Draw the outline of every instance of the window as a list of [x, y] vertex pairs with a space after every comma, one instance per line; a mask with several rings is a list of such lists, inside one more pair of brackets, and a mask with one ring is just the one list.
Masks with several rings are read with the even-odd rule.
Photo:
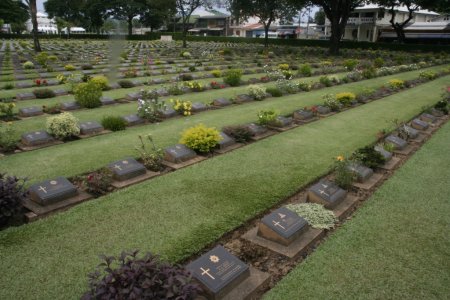
[[225, 24], [225, 20], [217, 20], [217, 26], [224, 26]]
[[384, 9], [380, 9], [378, 13], [378, 20], [380, 20], [384, 18], [385, 17], [385, 13]]

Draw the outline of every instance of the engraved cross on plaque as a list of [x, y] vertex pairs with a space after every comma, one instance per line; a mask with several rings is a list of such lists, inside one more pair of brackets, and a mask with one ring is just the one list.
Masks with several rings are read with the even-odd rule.
[[46, 188], [42, 186], [40, 186], [38, 190], [43, 191], [46, 195], [47, 193]]
[[275, 222], [274, 220], [272, 221], [274, 225], [279, 227], [285, 230], [286, 228], [279, 223], [281, 222]]
[[210, 274], [209, 273], [210, 269], [209, 268], [205, 270], [204, 268], [200, 268], [200, 269], [202, 272], [201, 276], [202, 274], [202, 276], [206, 274], [208, 276], [212, 279], [215, 280], [215, 278]]
[[119, 165], [116, 165], [113, 167], [119, 170], [123, 170], [122, 169]]
[[320, 194], [323, 195], [329, 196], [329, 194], [328, 194], [323, 190], [319, 190]]

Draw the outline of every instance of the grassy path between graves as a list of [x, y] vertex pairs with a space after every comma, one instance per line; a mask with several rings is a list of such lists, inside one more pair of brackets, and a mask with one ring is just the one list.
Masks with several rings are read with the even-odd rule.
[[[305, 106], [321, 103], [323, 94], [350, 91], [357, 93], [367, 87], [379, 87], [390, 78], [414, 78], [419, 73], [407, 74], [400, 74], [347, 85], [333, 87], [321, 90], [278, 98], [272, 98], [262, 101], [202, 113], [186, 118], [170, 119], [161, 123], [135, 127], [131, 127], [127, 130], [68, 143], [38, 150], [11, 155], [0, 160], [0, 170], [15, 175], [29, 178], [29, 183], [35, 182], [57, 176], [64, 176], [68, 177], [98, 169], [117, 159], [127, 156], [138, 156], [134, 148], [138, 143], [138, 135], [152, 134], [157, 144], [162, 148], [178, 143], [183, 130], [196, 124], [201, 123], [219, 128], [228, 125], [242, 124], [256, 121], [257, 111], [276, 108], [282, 114], [287, 114]], [[422, 98], [424, 99], [413, 99], [422, 103], [419, 108], [428, 103], [427, 97], [434, 97], [439, 94], [442, 87], [448, 80], [448, 76], [422, 85], [414, 89], [399, 93], [399, 97], [405, 94], [410, 98]], [[35, 131], [43, 127], [35, 127]]]
[[[117, 254], [124, 249], [139, 249], [161, 254], [172, 261], [177, 261], [192, 254], [260, 212], [270, 207], [328, 171], [336, 156], [340, 154], [348, 155], [355, 149], [373, 142], [378, 131], [387, 127], [387, 122], [395, 118], [406, 121], [421, 111], [422, 106], [434, 103], [439, 99], [440, 87], [448, 80], [448, 76], [413, 89], [385, 98], [269, 138], [221, 156], [216, 157], [195, 165], [116, 192], [104, 197], [77, 206], [64, 213], [16, 228], [10, 228], [0, 232], [0, 270], [2, 277], [0, 284], [0, 299], [77, 299], [87, 286], [86, 274], [93, 270], [99, 261], [97, 254]], [[86, 151], [82, 155], [88, 159], [90, 152]], [[71, 164], [77, 161], [61, 162], [57, 164]], [[47, 169], [41, 166], [43, 173]]]
[[448, 123], [403, 166], [354, 214], [352, 220], [347, 222], [332, 235], [310, 256], [268, 293], [264, 299], [296, 299], [300, 297], [306, 299], [446, 299], [450, 294], [450, 241], [449, 237], [450, 211], [449, 197], [450, 193], [450, 156], [448, 152], [450, 148], [450, 123]]

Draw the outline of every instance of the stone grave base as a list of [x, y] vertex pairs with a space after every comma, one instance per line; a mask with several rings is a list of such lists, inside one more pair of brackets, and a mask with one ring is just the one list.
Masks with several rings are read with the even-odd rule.
[[298, 125], [294, 123], [288, 126], [282, 127], [278, 127], [268, 126], [269, 129], [274, 130], [278, 132], [283, 132], [287, 131], [296, 127], [298, 127]]
[[321, 118], [325, 118], [333, 115], [337, 113], [338, 112], [329, 112], [331, 113], [323, 114], [319, 114], [320, 119]]
[[361, 189], [368, 190], [372, 189], [382, 178], [383, 176], [383, 174], [378, 173], [374, 173], [369, 179], [364, 182], [354, 182], [353, 185], [354, 186]]
[[419, 134], [416, 138], [409, 140], [412, 142], [418, 144], [422, 143], [426, 138], [428, 136], [425, 134], [419, 133]]
[[175, 170], [177, 170], [185, 167], [202, 161], [207, 159], [207, 157], [199, 156], [197, 156], [197, 157], [181, 163], [174, 163], [166, 161], [165, 162], [164, 160], [162, 164]]
[[400, 150], [394, 150], [394, 153], [402, 155], [409, 155], [412, 151], [416, 149], [416, 147], [412, 145], [407, 145], [404, 149]]
[[60, 144], [64, 144], [62, 143], [64, 142], [60, 141], [57, 140], [52, 142], [33, 146], [26, 145], [22, 143], [19, 143], [17, 147], [21, 150], [24, 151], [30, 151], [42, 148], [46, 148], [47, 147], [56, 145]]
[[245, 233], [242, 237], [247, 240], [253, 243], [269, 249], [290, 258], [297, 258], [301, 255], [306, 252], [310, 245], [314, 244], [318, 240], [324, 235], [324, 230], [318, 229], [310, 228], [306, 231], [289, 245], [287, 246], [271, 241], [257, 235], [258, 228], [257, 226]]
[[276, 133], [272, 131], [267, 131], [267, 132], [262, 134], [251, 137], [251, 140], [256, 141], [260, 140], [273, 135]]
[[351, 211], [356, 205], [359, 200], [356, 196], [351, 195], [347, 195], [347, 196], [341, 203], [336, 206], [333, 210], [334, 213], [339, 220], [343, 220]]
[[156, 172], [148, 171], [147, 169], [146, 173], [141, 175], [127, 180], [121, 181], [114, 181], [110, 184], [114, 187], [118, 189], [127, 187], [134, 184], [139, 183], [146, 180], [159, 175], [161, 174], [160, 172]]
[[23, 202], [23, 206], [31, 211], [31, 212], [24, 214], [28, 222], [32, 222], [46, 216], [58, 211], [62, 211], [71, 207], [77, 204], [93, 198], [93, 196], [85, 192], [79, 191], [77, 195], [73, 197], [60, 201], [56, 203], [44, 206], [40, 205], [28, 198]]
[[230, 151], [240, 148], [244, 146], [245, 145], [240, 143], [236, 143], [234, 144], [229, 146], [222, 149], [217, 149], [213, 151], [218, 154], [223, 154]]
[[95, 132], [91, 134], [87, 134], [81, 135], [80, 133], [79, 138], [81, 138], [82, 139], [91, 137], [99, 135], [108, 134], [106, 133], [111, 133], [111, 131], [109, 130], [102, 130], [104, 131], [96, 132]]
[[242, 282], [227, 294], [223, 297], [219, 299], [223, 300], [234, 300], [253, 299], [258, 289], [268, 282], [270, 275], [267, 273], [261, 271], [251, 266], [249, 268], [250, 272], [250, 276]]
[[313, 118], [305, 120], [302, 120], [294, 119], [294, 122], [298, 124], [305, 124], [318, 120], [318, 117], [313, 117]]
[[386, 170], [391, 170], [395, 168], [399, 163], [401, 160], [400, 158], [396, 157], [392, 157], [390, 160], [383, 165], [378, 168]]

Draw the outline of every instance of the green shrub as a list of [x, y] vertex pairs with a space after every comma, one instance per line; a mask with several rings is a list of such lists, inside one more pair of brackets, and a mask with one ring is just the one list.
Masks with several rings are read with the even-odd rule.
[[43, 51], [41, 52], [39, 52], [35, 57], [35, 59], [40, 65], [45, 66], [47, 65], [48, 57], [49, 57], [47, 52]]
[[230, 69], [226, 71], [225, 71], [223, 77], [224, 75], [223, 79], [225, 83], [230, 85], [231, 86], [239, 86], [241, 79], [243, 73], [241, 69]]
[[145, 91], [141, 91], [141, 95], [138, 100], [138, 109], [137, 113], [139, 117], [146, 119], [151, 122], [155, 122], [160, 120], [161, 111], [165, 111], [167, 108], [165, 102], [160, 100], [156, 91], [147, 91], [143, 90]]
[[25, 61], [27, 62], [23, 63], [22, 67], [25, 69], [34, 69], [35, 66], [34, 65], [31, 61]]
[[6, 174], [0, 173], [0, 227], [4, 226], [14, 217], [21, 211], [22, 207], [22, 202], [26, 199], [27, 195], [24, 185], [24, 180], [18, 178], [14, 176], [7, 176]]
[[366, 79], [370, 79], [376, 77], [377, 73], [376, 74], [376, 69], [373, 67], [369, 67], [365, 69], [362, 72], [362, 76]]
[[211, 74], [215, 77], [217, 78], [221, 77], [222, 73], [222, 71], [217, 69], [212, 71], [211, 70]]
[[79, 134], [80, 130], [78, 123], [78, 119], [68, 112], [63, 113], [56, 116], [48, 117], [46, 123], [46, 128], [49, 133], [59, 139], [66, 139]]
[[358, 64], [358, 60], [354, 59], [348, 59], [343, 62], [344, 67], [349, 71], [353, 71], [356, 67]]
[[274, 122], [277, 118], [279, 115], [275, 110], [271, 109], [272, 110], [263, 110], [257, 113], [258, 120], [258, 124], [265, 126], [270, 124]]
[[424, 71], [419, 74], [419, 78], [427, 80], [432, 80], [436, 78], [437, 77], [437, 73], [436, 73], [432, 71]]
[[344, 189], [348, 189], [351, 185], [353, 181], [354, 177], [353, 173], [349, 168], [350, 161], [346, 159], [342, 156], [337, 156], [334, 168], [335, 174], [335, 181], [338, 186]]
[[0, 117], [5, 121], [10, 121], [14, 120], [14, 111], [13, 111], [16, 104], [10, 100], [11, 101], [0, 102]]
[[331, 210], [325, 209], [323, 205], [318, 204], [314, 203], [301, 203], [297, 204], [290, 204], [285, 207], [295, 212], [300, 216], [306, 220], [311, 227], [318, 229], [332, 229], [338, 221], [337, 217], [334, 214]]
[[101, 106], [101, 102], [100, 99], [102, 95], [102, 91], [99, 85], [91, 81], [86, 83], [81, 83], [76, 86], [74, 90], [74, 96], [76, 101], [81, 107], [90, 108], [95, 108]]
[[125, 130], [127, 125], [125, 120], [118, 116], [105, 116], [104, 118], [103, 116], [101, 123], [102, 125], [106, 130], [117, 131]]
[[180, 56], [184, 58], [189, 58], [191, 57], [191, 53], [187, 51], [184, 51], [180, 53]]
[[118, 83], [121, 88], [130, 88], [134, 87], [134, 85], [132, 81], [128, 80], [119, 80]]
[[378, 57], [378, 58], [375, 59], [373, 65], [374, 63], [374, 67], [377, 68], [381, 68], [385, 63], [383, 58]]
[[113, 175], [112, 171], [108, 168], [103, 168], [98, 171], [93, 171], [95, 172], [90, 173], [83, 179], [83, 183], [89, 193], [95, 195], [93, 196], [98, 197], [106, 194], [112, 190], [111, 184], [113, 180]]
[[82, 70], [92, 70], [93, 68], [94, 67], [90, 64], [84, 64], [81, 66]]
[[310, 65], [308, 64], [302, 64], [297, 72], [303, 76], [310, 77], [312, 74], [312, 69]]
[[106, 77], [102, 75], [92, 77], [89, 81], [90, 81], [98, 85], [101, 89], [102, 90], [107, 90], [108, 88], [108, 83], [109, 83], [107, 78]]
[[14, 84], [10, 83], [7, 83], [3, 85], [2, 89], [7, 90], [15, 89], [14, 88]]
[[42, 89], [37, 89], [33, 90], [33, 94], [34, 94], [36, 98], [40, 99], [51, 98], [55, 97], [56, 95], [53, 90], [46, 88]]
[[228, 126], [223, 128], [223, 132], [236, 140], [236, 142], [244, 143], [250, 141], [250, 140], [253, 135], [251, 131], [249, 130], [247, 126], [241, 125], [237, 125], [233, 126]]
[[180, 143], [185, 145], [195, 151], [202, 153], [206, 153], [210, 152], [217, 146], [219, 142], [222, 138], [218, 130], [213, 127], [207, 127], [202, 124], [186, 129], [182, 134], [182, 137]]
[[256, 100], [261, 100], [265, 98], [266, 96], [266, 88], [260, 85], [249, 85], [247, 88], [247, 90], [250, 96], [251, 96]]
[[374, 147], [367, 146], [359, 149], [354, 153], [354, 157], [364, 165], [372, 169], [380, 166], [384, 164], [386, 161], [383, 155], [374, 149]]
[[266, 92], [270, 94], [274, 97], [281, 97], [283, 94], [281, 90], [279, 88], [275, 87], [268, 87], [266, 90]]
[[65, 70], [68, 71], [72, 71], [76, 70], [76, 67], [74, 65], [70, 64], [66, 64], [64, 67]]
[[189, 81], [193, 80], [193, 76], [190, 74], [181, 74], [180, 77], [181, 80], [184, 81]]
[[336, 100], [343, 105], [349, 107], [347, 106], [351, 106], [353, 100], [354, 101], [356, 99], [356, 95], [354, 93], [348, 92], [344, 92], [336, 94]]
[[400, 89], [404, 87], [405, 86], [405, 82], [403, 80], [397, 79], [391, 79], [390, 81], [389, 79], [388, 85], [393, 89]]
[[11, 152], [15, 150], [17, 146], [18, 141], [16, 137], [16, 131], [15, 131], [11, 122], [7, 122], [9, 123], [0, 123], [0, 146], [4, 152]]
[[324, 85], [324, 86], [329, 87], [332, 85], [332, 81], [330, 77], [326, 76], [322, 76], [319, 78], [319, 82]]
[[327, 94], [323, 96], [324, 101], [323, 105], [329, 108], [330, 108], [331, 111], [338, 111], [340, 110], [340, 106], [338, 101], [336, 100], [336, 96], [335, 96], [332, 94]]

